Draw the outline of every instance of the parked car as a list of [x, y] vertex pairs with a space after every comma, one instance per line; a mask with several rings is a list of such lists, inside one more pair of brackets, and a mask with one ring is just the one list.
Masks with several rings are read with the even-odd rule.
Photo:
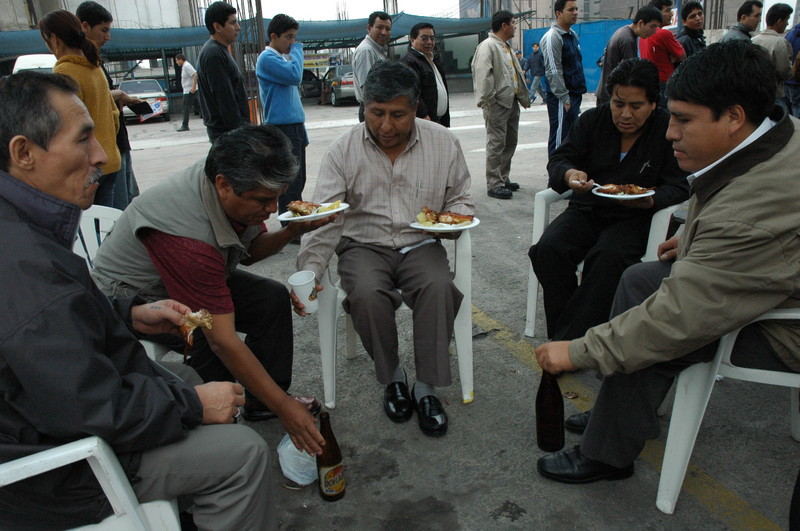
[[[159, 82], [154, 79], [133, 79], [121, 81], [118, 88], [129, 95], [147, 101], [151, 106], [159, 101], [164, 113], [159, 116], [162, 116], [165, 122], [170, 120], [169, 113], [169, 102], [166, 94]], [[123, 115], [126, 120], [138, 120], [138, 115], [126, 105], [123, 109]]]
[[25, 70], [31, 70], [43, 73], [51, 73], [56, 63], [56, 57], [52, 54], [31, 54], [19, 56], [16, 60], [13, 69], [13, 73]]
[[301, 83], [300, 84], [300, 95], [304, 98], [315, 98], [320, 97], [322, 89], [320, 80], [316, 73], [308, 69], [304, 69]]
[[327, 103], [328, 99], [333, 106], [338, 106], [347, 100], [356, 101], [355, 96], [355, 89], [352, 65], [339, 65], [330, 67], [322, 79], [323, 93], [320, 100], [320, 104]]

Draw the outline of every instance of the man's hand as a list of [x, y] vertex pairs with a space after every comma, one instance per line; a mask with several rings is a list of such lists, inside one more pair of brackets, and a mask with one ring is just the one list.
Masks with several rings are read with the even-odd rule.
[[547, 372], [555, 375], [565, 371], [573, 371], [577, 369], [572, 362], [569, 356], [569, 347], [570, 341], [557, 341], [545, 343], [536, 348], [535, 351], [539, 365]]
[[[304, 312], [304, 305], [300, 301], [296, 294], [292, 291], [290, 291], [290, 296], [293, 309], [296, 314], [300, 316], [305, 316], [310, 315]], [[315, 288], [317, 292], [324, 290], [323, 286], [318, 282], [316, 282]]]
[[240, 384], [232, 382], [210, 382], [200, 385], [194, 386], [203, 407], [203, 424], [226, 424], [233, 423], [239, 412], [239, 407], [244, 405], [245, 401], [244, 393], [244, 389]]
[[569, 111], [571, 107], [571, 100], [566, 103], [563, 104], [565, 112], [569, 112]]
[[566, 185], [575, 193], [581, 194], [590, 191], [594, 186], [594, 181], [588, 178], [588, 174], [586, 172], [573, 168], [566, 171], [563, 178]]
[[657, 250], [657, 254], [660, 261], [666, 261], [675, 260], [677, 256], [678, 249], [678, 245], [679, 237], [674, 235], [673, 237], [663, 242], [658, 246]]
[[192, 310], [189, 307], [174, 300], [167, 299], [143, 305], [133, 306], [131, 310], [131, 319], [133, 328], [138, 332], [144, 334], [152, 334], [171, 333], [180, 336], [180, 327], [184, 321], [184, 315]]
[[317, 429], [314, 418], [307, 409], [305, 405], [294, 399], [288, 395], [284, 395], [284, 398], [279, 406], [273, 410], [278, 414], [284, 428], [285, 428], [296, 448], [307, 452], [311, 455], [318, 455], [322, 453], [322, 447], [324, 444], [324, 439]]

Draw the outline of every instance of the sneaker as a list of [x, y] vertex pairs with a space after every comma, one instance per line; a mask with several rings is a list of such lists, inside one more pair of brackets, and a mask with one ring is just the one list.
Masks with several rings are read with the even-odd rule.
[[494, 198], [503, 199], [510, 199], [513, 197], [513, 193], [509, 190], [503, 186], [499, 186], [492, 189], [488, 190], [487, 195]]
[[509, 181], [509, 182], [504, 183], [504, 187], [505, 189], [513, 192], [518, 190], [520, 189], [520, 185], [518, 183]]

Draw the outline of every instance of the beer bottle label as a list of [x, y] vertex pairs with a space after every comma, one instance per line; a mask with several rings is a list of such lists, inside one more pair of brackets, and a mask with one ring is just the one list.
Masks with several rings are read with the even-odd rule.
[[322, 493], [329, 496], [334, 496], [345, 490], [345, 483], [343, 467], [341, 463], [331, 467], [319, 467], [319, 473], [320, 485]]

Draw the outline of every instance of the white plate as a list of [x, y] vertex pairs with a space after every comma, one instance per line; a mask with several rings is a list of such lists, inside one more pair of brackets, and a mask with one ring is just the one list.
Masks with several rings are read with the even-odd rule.
[[600, 192], [601, 188], [593, 188], [592, 193], [598, 196], [611, 199], [626, 200], [633, 200], [651, 196], [654, 195], [655, 191], [651, 190], [641, 194], [631, 195], [621, 195], [607, 194]]
[[475, 227], [481, 222], [476, 216], [471, 222], [466, 222], [462, 224], [454, 225], [439, 223], [429, 226], [423, 225], [418, 222], [411, 223], [410, 227], [428, 232], [458, 232], [464, 230], [470, 229]]
[[[288, 211], [279, 215], [277, 219], [281, 221], [294, 222], [300, 222], [311, 221], [324, 218], [329, 216], [332, 214], [343, 211], [349, 208], [349, 204], [345, 203], [341, 203], [339, 207], [325, 212], [302, 216], [295, 216], [294, 213]], [[322, 203], [321, 206], [327, 206], [332, 203]]]

